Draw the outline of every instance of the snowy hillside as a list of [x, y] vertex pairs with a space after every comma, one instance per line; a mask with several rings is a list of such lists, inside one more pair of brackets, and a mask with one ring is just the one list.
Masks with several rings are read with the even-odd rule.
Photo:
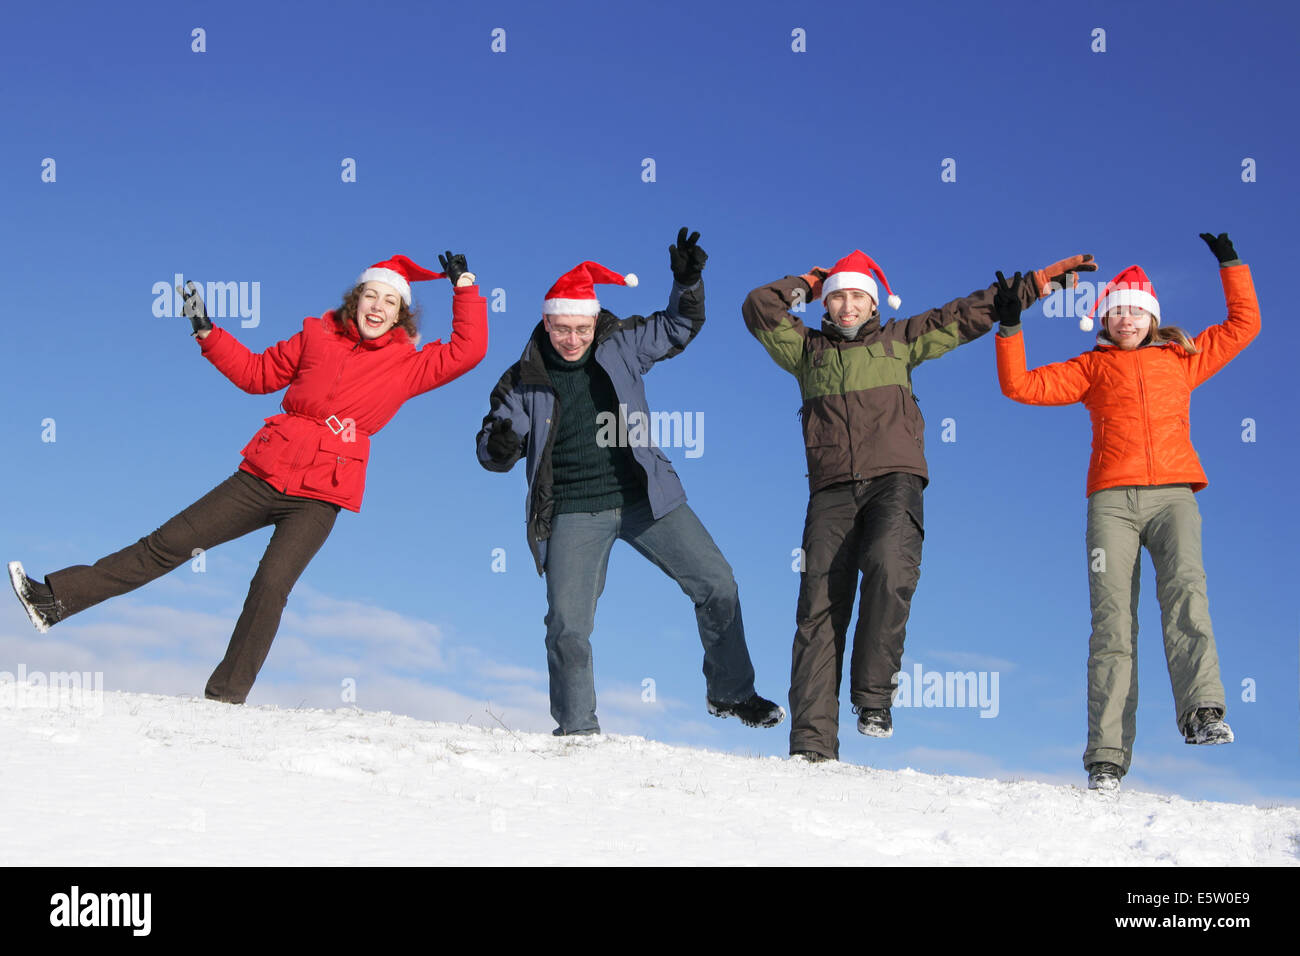
[[385, 713], [235, 707], [191, 699], [108, 692], [93, 709], [45, 696], [13, 698], [13, 684], [0, 712], [5, 786], [0, 794], [0, 865], [347, 864], [1067, 864], [1293, 865], [1300, 861], [1300, 810], [1198, 802], [1128, 791], [1111, 798], [1070, 787], [878, 770], [844, 764], [810, 765], [667, 746], [637, 737], [566, 738], [415, 720]]

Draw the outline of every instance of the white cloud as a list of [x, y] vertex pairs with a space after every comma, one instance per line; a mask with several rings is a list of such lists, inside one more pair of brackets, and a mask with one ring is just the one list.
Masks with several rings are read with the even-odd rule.
[[[974, 670], [1008, 672], [1015, 670], [1018, 665], [1013, 661], [973, 652], [931, 649], [926, 652], [926, 656], [962, 670]], [[909, 656], [904, 663], [905, 668], [915, 661]], [[924, 668], [926, 662], [921, 662]]]
[[280, 633], [287, 635], [305, 635], [313, 645], [321, 639], [334, 639], [353, 646], [368, 657], [380, 658], [395, 669], [445, 669], [441, 629], [431, 622], [406, 616], [371, 603], [337, 598], [307, 587], [302, 594], [295, 594], [282, 619]]

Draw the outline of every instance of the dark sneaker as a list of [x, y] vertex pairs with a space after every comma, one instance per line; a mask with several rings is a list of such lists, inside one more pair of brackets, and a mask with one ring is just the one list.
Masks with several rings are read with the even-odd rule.
[[1188, 720], [1184, 730], [1186, 743], [1192, 745], [1214, 745], [1234, 742], [1234, 736], [1230, 727], [1223, 719], [1223, 713], [1215, 708], [1206, 707], [1197, 709]]
[[1100, 762], [1089, 765], [1088, 790], [1117, 791], [1120, 787], [1120, 782], [1123, 772], [1119, 766], [1108, 762]]
[[857, 729], [862, 734], [875, 737], [886, 738], [892, 736], [893, 730], [891, 713], [889, 708], [864, 708], [855, 706], [853, 710], [858, 716]]
[[39, 632], [44, 633], [62, 618], [61, 607], [55, 599], [50, 588], [42, 582], [35, 581], [26, 575], [21, 563], [17, 561], [8, 562], [8, 569], [11, 583], [30, 620]]
[[205, 689], [204, 699], [208, 701], [223, 703], [233, 705], [245, 705], [245, 699], [238, 699], [228, 695], [209, 692]]
[[790, 754], [791, 759], [809, 763], [830, 762], [836, 759], [814, 751], [795, 751]]
[[755, 693], [745, 700], [732, 703], [721, 703], [706, 699], [708, 713], [722, 718], [735, 716], [745, 725], [751, 727], [766, 728], [775, 727], [783, 721], [786, 713], [782, 707], [760, 696]]

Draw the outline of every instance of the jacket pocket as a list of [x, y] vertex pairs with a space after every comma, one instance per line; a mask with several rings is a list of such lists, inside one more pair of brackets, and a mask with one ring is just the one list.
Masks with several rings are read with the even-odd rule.
[[345, 442], [338, 436], [331, 433], [321, 436], [316, 453], [302, 475], [301, 484], [303, 488], [342, 500], [352, 500], [359, 496], [363, 490], [366, 459], [365, 451], [355, 442]]
[[872, 380], [879, 384], [896, 384], [910, 394], [910, 380], [907, 349], [901, 342], [887, 342], [878, 340], [866, 344], [866, 350], [872, 364]]
[[1101, 468], [1105, 456], [1105, 446], [1107, 427], [1107, 421], [1105, 417], [1100, 417], [1097, 422], [1094, 431], [1094, 440], [1092, 462], [1093, 468]]
[[846, 416], [843, 395], [824, 395], [806, 399], [802, 406], [800, 416], [804, 442], [807, 447], [837, 445], [841, 443], [843, 432], [843, 421]]
[[918, 445], [923, 449], [924, 443], [925, 421], [919, 407], [919, 403], [912, 392], [900, 384], [898, 388], [901, 394], [904, 419], [908, 429]]
[[265, 477], [272, 477], [282, 470], [281, 466], [290, 444], [288, 436], [274, 419], [267, 418], [262, 428], [241, 451], [244, 459]]
[[831, 423], [815, 415], [804, 414], [803, 421], [803, 434], [805, 447], [809, 449], [837, 445], [836, 434]]

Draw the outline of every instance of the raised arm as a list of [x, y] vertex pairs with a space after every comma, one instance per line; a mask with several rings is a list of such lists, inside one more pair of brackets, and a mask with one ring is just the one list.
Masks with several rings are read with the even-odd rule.
[[194, 335], [200, 346], [202, 354], [236, 385], [245, 391], [255, 394], [266, 394], [287, 386], [297, 368], [302, 351], [303, 333], [281, 342], [261, 354], [253, 353], [231, 335], [214, 326], [209, 317], [198, 286], [190, 281], [183, 289], [178, 285], [176, 290], [184, 295], [182, 313], [191, 323]]
[[[991, 329], [995, 321], [993, 302], [997, 290], [995, 285], [949, 302], [939, 307], [898, 322], [908, 348], [909, 364], [913, 366], [937, 358], [961, 345], [980, 337]], [[1022, 305], [1027, 308], [1036, 298], [1025, 283], [1022, 287]]]
[[1220, 261], [1220, 275], [1227, 307], [1227, 319], [1222, 323], [1209, 327], [1195, 337], [1194, 343], [1200, 352], [1186, 356], [1190, 386], [1196, 388], [1228, 363], [1258, 335], [1261, 327], [1260, 311], [1249, 267], [1240, 261], [1226, 232], [1217, 237], [1207, 233], [1202, 236]]
[[[995, 284], [962, 298], [953, 300], [940, 307], [902, 321], [903, 336], [908, 344], [910, 364], [914, 366], [937, 357], [988, 332], [997, 319], [993, 305], [999, 286]], [[1085, 254], [1058, 261], [1042, 269], [1032, 270], [1014, 288], [1022, 310], [1029, 307], [1055, 287], [1077, 282], [1077, 271], [1095, 271], [1097, 267], [1091, 256]]]
[[1081, 401], [1092, 386], [1086, 354], [1066, 361], [1027, 370], [1023, 338], [1018, 325], [1008, 327], [1005, 323], [995, 340], [999, 382], [1004, 395], [1018, 402], [1035, 405], [1066, 405]]
[[681, 353], [699, 332], [705, 321], [703, 283], [699, 281], [689, 289], [674, 280], [667, 309], [645, 316], [634, 315], [621, 320], [618, 334], [628, 337], [634, 358], [643, 375], [657, 362], [669, 359]]
[[811, 302], [817, 299], [826, 270], [818, 268], [802, 276], [789, 276], [755, 289], [749, 293], [742, 305], [742, 314], [747, 327], [776, 363], [786, 371], [797, 375], [802, 359], [807, 328], [801, 320], [790, 311], [796, 305]]
[[420, 362], [415, 364], [408, 387], [411, 395], [416, 395], [440, 386], [473, 369], [485, 357], [488, 343], [487, 304], [476, 284], [455, 286], [452, 299], [453, 328], [450, 340], [445, 344], [438, 340], [424, 345], [420, 350]]
[[633, 360], [643, 375], [657, 362], [669, 359], [681, 353], [699, 332], [705, 321], [705, 298], [701, 275], [709, 255], [698, 246], [699, 232], [688, 235], [684, 226], [678, 233], [677, 242], [669, 247], [670, 262], [673, 278], [667, 308], [647, 316], [631, 316], [622, 320], [618, 332], [630, 346]]
[[[281, 341], [261, 353], [254, 353], [220, 327], [214, 327], [197, 337], [203, 356], [238, 387], [251, 394], [265, 394], [287, 387], [297, 370], [303, 348], [304, 332], [299, 332], [287, 340]], [[307, 323], [320, 320], [312, 318], [304, 319], [304, 329]]]

